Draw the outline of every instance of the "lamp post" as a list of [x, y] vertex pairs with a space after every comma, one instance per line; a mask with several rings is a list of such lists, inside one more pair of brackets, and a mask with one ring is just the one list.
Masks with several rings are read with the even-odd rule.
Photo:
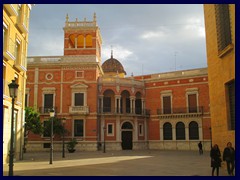
[[210, 145], [212, 149], [212, 132], [211, 127], [209, 127], [210, 135]]
[[51, 125], [51, 130], [50, 139], [51, 143], [50, 148], [50, 159], [49, 164], [52, 164], [53, 160], [53, 119], [55, 118], [53, 118], [55, 114], [54, 109], [51, 109], [50, 111]]
[[10, 143], [9, 160], [9, 176], [13, 176], [13, 167], [14, 151], [13, 147], [14, 143], [14, 108], [15, 98], [17, 97], [18, 87], [19, 85], [14, 81], [16, 80], [12, 80], [12, 84], [11, 82], [8, 86], [9, 86], [10, 97], [12, 98], [12, 108], [11, 125], [11, 130]]
[[65, 127], [66, 119], [62, 119], [63, 131], [62, 144], [62, 158], [65, 158]]
[[104, 125], [103, 129], [104, 133], [103, 138], [103, 153], [106, 153], [106, 147], [105, 144], [106, 146], [105, 141], [105, 137], [106, 127]]

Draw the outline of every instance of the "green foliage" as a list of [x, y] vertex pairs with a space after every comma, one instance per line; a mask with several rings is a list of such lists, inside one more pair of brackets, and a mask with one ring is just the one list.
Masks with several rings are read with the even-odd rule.
[[40, 119], [39, 113], [36, 111], [31, 107], [26, 107], [25, 110], [25, 136], [27, 136], [29, 132], [30, 131], [34, 133], [35, 134], [42, 134], [43, 132], [43, 127], [41, 122]]
[[44, 132], [45, 136], [50, 136], [51, 132], [51, 123], [53, 119], [53, 134], [62, 135], [64, 134], [62, 133], [67, 133], [67, 132], [66, 128], [65, 130], [62, 124], [62, 120], [65, 118], [61, 118], [53, 117], [54, 118], [49, 118], [49, 120], [45, 122]]
[[67, 149], [70, 150], [74, 150], [77, 143], [78, 144], [77, 140], [75, 138], [74, 137], [72, 140], [67, 143]]

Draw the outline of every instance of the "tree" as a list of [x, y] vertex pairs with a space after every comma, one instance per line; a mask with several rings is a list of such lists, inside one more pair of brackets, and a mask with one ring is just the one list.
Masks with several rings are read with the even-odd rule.
[[32, 107], [26, 107], [25, 110], [25, 120], [24, 137], [24, 145], [23, 149], [25, 153], [26, 151], [26, 146], [25, 148], [27, 141], [28, 135], [30, 131], [35, 134], [39, 134], [39, 135], [43, 133], [43, 128], [42, 124], [40, 120], [40, 116], [38, 112], [33, 109]]
[[[61, 118], [53, 117], [53, 134], [62, 135], [63, 135], [64, 131], [66, 134], [67, 130], [66, 129], [65, 130], [62, 124], [62, 120], [65, 118]], [[46, 136], [50, 136], [51, 132], [51, 119], [50, 117], [48, 121], [45, 121], [44, 130], [44, 135]]]

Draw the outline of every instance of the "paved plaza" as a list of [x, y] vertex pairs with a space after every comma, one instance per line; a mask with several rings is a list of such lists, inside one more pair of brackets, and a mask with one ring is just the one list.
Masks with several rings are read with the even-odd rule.
[[[14, 163], [14, 176], [210, 176], [211, 174], [209, 151], [203, 153], [203, 155], [199, 155], [197, 151], [174, 151], [152, 150], [138, 151], [140, 150], [134, 150], [130, 151], [108, 151], [104, 153], [100, 151], [94, 152], [80, 152], [70, 153], [66, 152], [64, 159], [61, 152], [54, 152], [53, 164], [49, 164], [49, 152], [33, 153], [24, 153], [24, 160], [18, 161]], [[220, 169], [220, 176], [227, 176], [225, 161]], [[3, 172], [4, 177], [8, 175], [8, 164], [4, 164]]]

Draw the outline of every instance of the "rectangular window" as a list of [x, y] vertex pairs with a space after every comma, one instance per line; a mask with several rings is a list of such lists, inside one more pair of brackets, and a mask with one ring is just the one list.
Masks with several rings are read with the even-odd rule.
[[113, 135], [113, 124], [107, 124], [107, 135]]
[[83, 120], [74, 120], [74, 136], [78, 136], [83, 137], [84, 133], [84, 131]]
[[53, 108], [53, 94], [44, 94], [44, 113], [48, 113], [51, 108]]
[[163, 103], [163, 114], [171, 114], [171, 96], [164, 96], [162, 97]]
[[4, 22], [3, 27], [3, 51], [6, 51], [7, 49], [7, 44], [8, 32], [7, 25], [6, 27]]
[[74, 96], [74, 106], [84, 106], [84, 93], [75, 93]]
[[139, 136], [143, 136], [143, 124], [139, 124]]
[[196, 113], [197, 111], [197, 95], [195, 94], [188, 94], [188, 112], [191, 113]]
[[43, 146], [43, 148], [50, 148], [51, 147], [51, 143], [44, 143]]
[[218, 47], [218, 51], [222, 51], [223, 50], [229, 45], [232, 43], [231, 36], [230, 16], [229, 13], [229, 5], [227, 4], [215, 4], [215, 13], [216, 19], [217, 37]]
[[76, 71], [76, 78], [83, 78], [83, 71]]
[[[17, 39], [16, 38], [15, 48], [14, 55], [17, 62], [20, 62], [20, 58], [19, 60], [20, 56], [21, 50], [20, 48], [20, 44], [21, 44], [19, 40]], [[21, 63], [19, 63], [19, 64], [20, 64]]]
[[[46, 130], [50, 128], [47, 128], [47, 125], [49, 124], [49, 121], [48, 120], [46, 120], [43, 122], [44, 132], [43, 132], [43, 137], [50, 137], [50, 132]], [[47, 128], [47, 129], [46, 128]]]
[[28, 107], [29, 106], [28, 102], [29, 103], [28, 99], [29, 101], [28, 97], [29, 99], [29, 94], [25, 94], [25, 107]]
[[232, 81], [226, 84], [227, 92], [228, 111], [229, 123], [229, 129], [231, 130], [235, 130], [235, 80]]
[[104, 108], [103, 106], [103, 112], [111, 112], [111, 97], [104, 97], [103, 100], [103, 104]]

